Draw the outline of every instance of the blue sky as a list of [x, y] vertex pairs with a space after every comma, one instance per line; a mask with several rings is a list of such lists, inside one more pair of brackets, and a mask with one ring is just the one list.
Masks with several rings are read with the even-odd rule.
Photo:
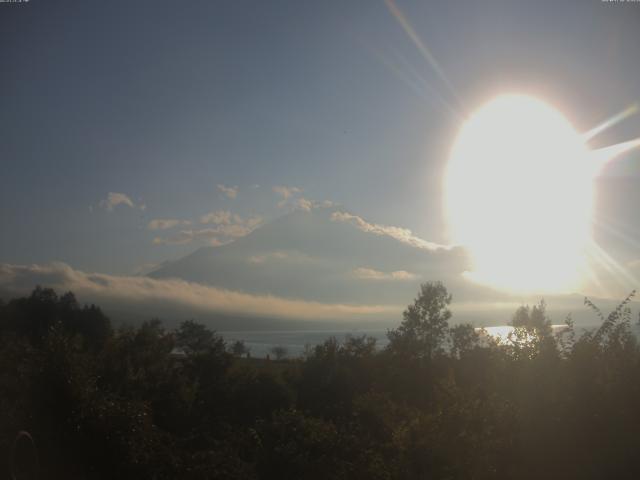
[[[418, 236], [437, 243], [447, 243], [441, 200], [442, 172], [460, 121], [442, 105], [457, 103], [454, 96], [406, 35], [383, 1], [137, 1], [82, 2], [33, 0], [19, 4], [0, 4], [0, 94], [1, 170], [0, 179], [0, 262], [21, 264], [63, 261], [81, 270], [128, 275], [143, 266], [186, 255], [204, 241], [167, 245], [153, 240], [167, 232], [148, 229], [153, 219], [174, 219], [196, 223], [207, 213], [222, 210], [239, 216], [241, 224], [259, 216], [265, 223], [293, 206], [277, 207], [283, 199], [272, 187], [298, 187], [297, 198], [336, 202], [372, 222], [409, 228]], [[433, 2], [398, 0], [398, 4], [448, 76], [465, 112], [503, 90], [531, 92], [559, 108], [579, 130], [587, 130], [640, 98], [640, 59], [637, 51], [640, 4], [609, 4], [594, 0], [569, 2], [541, 1]], [[599, 232], [599, 241], [624, 263], [639, 257], [631, 240], [638, 238], [639, 156], [634, 152], [610, 167], [600, 185], [598, 211], [629, 238]], [[596, 139], [600, 146], [639, 136], [640, 118], [634, 117]], [[126, 194], [132, 203], [104, 209], [109, 192]], [[231, 199], [217, 185], [237, 187], [237, 195]]]

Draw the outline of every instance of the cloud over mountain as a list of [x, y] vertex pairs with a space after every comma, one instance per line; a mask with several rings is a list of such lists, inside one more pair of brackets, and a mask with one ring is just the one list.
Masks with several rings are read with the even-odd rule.
[[[505, 324], [519, 304], [539, 302], [540, 297], [515, 296], [470, 282], [463, 274], [469, 269], [469, 261], [465, 251], [459, 247], [443, 247], [417, 238], [407, 229], [372, 223], [333, 207], [297, 210], [257, 227], [254, 222], [225, 211], [216, 211], [206, 219], [210, 226], [199, 229], [185, 229], [163, 238], [156, 238], [155, 243], [187, 243], [199, 240], [210, 244], [174, 261], [164, 262], [145, 276], [111, 275], [79, 271], [63, 263], [43, 265], [0, 265], [0, 297], [26, 293], [37, 284], [76, 292], [82, 300], [110, 306], [115, 311], [142, 311], [145, 317], [172, 315], [176, 318], [200, 317], [220, 313], [275, 319], [385, 322], [391, 326], [400, 319], [403, 308], [410, 302], [422, 281], [443, 281], [454, 297], [453, 311], [456, 319], [488, 325]], [[555, 321], [561, 321], [570, 310], [577, 314], [582, 309], [582, 296], [546, 296]]]
[[375, 235], [386, 235], [397, 240], [415, 247], [429, 250], [450, 249], [451, 247], [427, 241], [415, 236], [409, 229], [399, 227], [368, 223], [361, 217], [342, 211], [332, 212], [331, 221], [350, 223], [364, 232], [371, 233]]
[[0, 264], [0, 290], [3, 294], [18, 295], [27, 293], [36, 285], [46, 285], [61, 291], [74, 291], [83, 302], [92, 302], [104, 305], [117, 305], [119, 309], [144, 307], [147, 314], [164, 316], [163, 310], [168, 306], [173, 310], [185, 312], [216, 313], [216, 312], [298, 320], [323, 320], [336, 319], [353, 320], [397, 315], [402, 307], [395, 305], [328, 303], [287, 299], [271, 295], [254, 295], [200, 284], [177, 279], [155, 279], [137, 276], [121, 276], [81, 272], [61, 262], [45, 265], [18, 265]]
[[[165, 237], [157, 237], [153, 239], [153, 244], [158, 245], [179, 245], [201, 240], [206, 242], [212, 246], [219, 246], [238, 238], [248, 234], [264, 221], [260, 216], [254, 216], [244, 219], [240, 216], [225, 210], [218, 210], [201, 216], [200, 221], [201, 224], [212, 224], [216, 226], [197, 229], [186, 229]], [[157, 227], [163, 226], [168, 228], [181, 224], [172, 220], [157, 220], [158, 224], [153, 225]], [[190, 222], [182, 223], [187, 226]], [[149, 226], [151, 229], [151, 222]]]

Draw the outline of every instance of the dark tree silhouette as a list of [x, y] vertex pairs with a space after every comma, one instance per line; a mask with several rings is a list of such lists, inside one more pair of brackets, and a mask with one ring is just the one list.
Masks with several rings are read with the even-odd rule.
[[448, 322], [451, 317], [451, 313], [448, 307], [452, 299], [445, 286], [439, 282], [429, 282], [421, 285], [420, 293], [412, 305], [409, 305], [403, 314], [403, 321], [397, 329], [388, 331], [389, 344], [388, 348], [392, 353], [405, 356], [430, 359], [443, 352], [444, 345], [448, 329]]
[[[71, 292], [59, 297], [52, 289], [38, 288], [30, 295], [0, 304], [0, 449], [11, 453], [16, 432], [27, 430], [38, 447], [39, 471], [48, 478], [237, 479], [305, 478], [314, 479], [444, 479], [639, 478], [636, 441], [640, 431], [640, 347], [632, 330], [631, 295], [607, 316], [586, 298], [601, 323], [594, 331], [575, 331], [569, 318], [566, 333], [552, 335], [544, 303], [518, 309], [513, 316], [514, 333], [506, 343], [481, 340], [469, 323], [449, 326], [451, 297], [441, 283], [426, 283], [404, 313], [401, 325], [389, 333], [390, 346], [378, 350], [374, 339], [364, 336], [333, 337], [308, 349], [304, 358], [275, 362], [238, 356], [240, 342], [228, 347], [222, 337], [196, 321], [183, 322], [177, 329], [165, 329], [159, 319], [114, 329], [97, 306], [81, 306]], [[31, 472], [5, 458], [5, 475]], [[28, 458], [21, 466], [37, 465]]]

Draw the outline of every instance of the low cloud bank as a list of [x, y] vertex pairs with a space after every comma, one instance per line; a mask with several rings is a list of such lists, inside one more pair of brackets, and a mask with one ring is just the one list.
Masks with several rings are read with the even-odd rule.
[[398, 318], [403, 307], [395, 305], [373, 305], [325, 303], [282, 298], [270, 295], [255, 295], [208, 286], [176, 279], [157, 279], [135, 276], [121, 276], [81, 272], [61, 262], [44, 265], [22, 265], [0, 264], [0, 293], [5, 297], [27, 294], [37, 285], [52, 287], [59, 291], [73, 291], [82, 302], [103, 305], [117, 305], [121, 311], [131, 307], [138, 311], [143, 307], [148, 316], [163, 316], [169, 307], [171, 311], [233, 314], [294, 320], [372, 320]]
[[[27, 294], [37, 285], [55, 288], [58, 292], [73, 291], [82, 303], [96, 303], [115, 319], [146, 319], [157, 317], [167, 320], [180, 320], [195, 318], [203, 321], [224, 316], [232, 319], [253, 318], [253, 329], [271, 328], [269, 320], [281, 320], [290, 322], [290, 328], [296, 328], [296, 321], [301, 329], [306, 325], [370, 325], [383, 323], [389, 326], [399, 323], [404, 309], [411, 300], [411, 292], [407, 292], [407, 303], [369, 303], [327, 302], [294, 299], [264, 294], [252, 294], [175, 279], [157, 279], [140, 276], [123, 276], [81, 272], [62, 262], [42, 265], [22, 265], [0, 264], [0, 298], [4, 300]], [[448, 283], [455, 296], [451, 306], [454, 322], [470, 322], [478, 326], [506, 325], [519, 305], [536, 303], [543, 297], [510, 295], [481, 288], [485, 295], [457, 295], [474, 286], [467, 283]], [[577, 325], [594, 326], [599, 323], [597, 316], [584, 305], [582, 294], [567, 295], [549, 295], [545, 297], [553, 323], [562, 323], [570, 312]], [[403, 280], [406, 276], [403, 272], [384, 273], [369, 269], [360, 269], [359, 275], [369, 280]], [[620, 300], [593, 299], [606, 315], [617, 305]], [[632, 302], [633, 317], [637, 318], [639, 306], [637, 302]]]

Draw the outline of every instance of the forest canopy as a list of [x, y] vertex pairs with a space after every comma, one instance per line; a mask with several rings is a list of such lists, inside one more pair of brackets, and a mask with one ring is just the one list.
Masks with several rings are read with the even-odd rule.
[[[191, 320], [169, 330], [157, 319], [137, 325], [115, 327], [97, 305], [82, 306], [71, 292], [59, 295], [51, 289], [38, 287], [29, 296], [0, 303], [0, 446], [4, 453], [5, 476], [38, 474], [43, 478], [74, 478], [385, 479], [638, 478], [636, 439], [640, 433], [640, 350], [631, 326], [630, 296], [607, 316], [588, 300], [601, 327], [587, 332], [576, 332], [569, 317], [565, 331], [554, 334], [544, 303], [519, 308], [512, 317], [513, 330], [506, 341], [494, 341], [468, 324], [454, 324], [449, 306], [453, 299], [442, 283], [424, 283], [397, 327], [388, 332], [389, 345], [378, 349], [375, 338], [360, 336], [333, 337], [311, 348], [299, 359], [275, 352], [271, 360], [251, 358], [243, 341], [229, 342], [204, 325]], [[16, 438], [29, 439], [26, 455], [18, 455]]]

